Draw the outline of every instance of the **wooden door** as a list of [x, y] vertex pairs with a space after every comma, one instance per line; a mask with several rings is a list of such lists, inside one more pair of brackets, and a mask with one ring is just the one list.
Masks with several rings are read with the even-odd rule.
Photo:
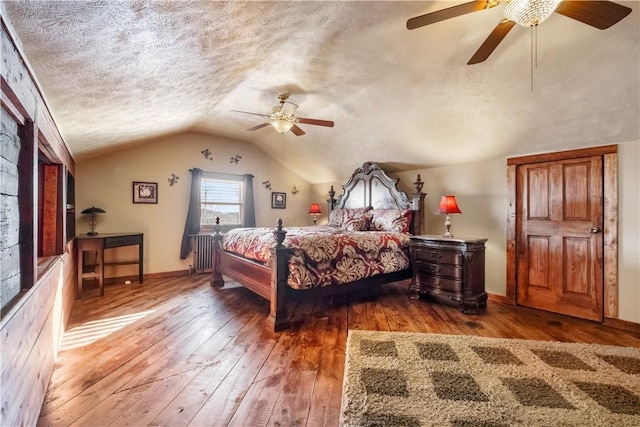
[[518, 166], [517, 173], [518, 212], [517, 261], [517, 303], [525, 306], [592, 320], [603, 321], [603, 172], [601, 155], [583, 158], [553, 161]]

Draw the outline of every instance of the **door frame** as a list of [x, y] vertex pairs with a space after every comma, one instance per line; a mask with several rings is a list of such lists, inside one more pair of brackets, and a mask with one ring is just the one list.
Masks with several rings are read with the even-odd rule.
[[507, 257], [506, 274], [506, 302], [517, 306], [517, 226], [518, 222], [516, 206], [519, 200], [516, 184], [517, 168], [522, 165], [595, 156], [602, 156], [603, 162], [603, 256], [604, 318], [616, 319], [618, 315], [618, 251], [617, 247], [618, 197], [617, 145], [606, 145], [597, 147], [525, 156], [507, 159], [507, 197], [508, 201], [507, 224], [507, 238], [506, 253]]

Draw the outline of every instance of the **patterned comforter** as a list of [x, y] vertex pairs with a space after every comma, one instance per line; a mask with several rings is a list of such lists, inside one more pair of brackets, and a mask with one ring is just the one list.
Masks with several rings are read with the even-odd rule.
[[[288, 227], [284, 245], [290, 248], [292, 253], [289, 265], [288, 283], [292, 288], [301, 289], [346, 283], [380, 274], [400, 271], [409, 268], [409, 234], [394, 232], [368, 231], [345, 231], [341, 227], [323, 226]], [[258, 262], [268, 264], [271, 258], [270, 250], [275, 244], [272, 228], [240, 228], [231, 230], [223, 237], [222, 246], [224, 250]]]

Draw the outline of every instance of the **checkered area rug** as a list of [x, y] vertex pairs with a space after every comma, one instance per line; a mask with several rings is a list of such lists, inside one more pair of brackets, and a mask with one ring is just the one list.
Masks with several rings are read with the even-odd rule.
[[578, 426], [640, 426], [640, 349], [600, 345], [486, 338], [474, 336], [365, 331], [349, 330], [342, 400], [341, 425], [346, 426]]

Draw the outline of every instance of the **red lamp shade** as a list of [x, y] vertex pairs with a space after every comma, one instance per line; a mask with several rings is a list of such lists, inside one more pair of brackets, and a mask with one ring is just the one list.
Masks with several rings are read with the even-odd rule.
[[443, 214], [462, 213], [456, 202], [455, 196], [451, 195], [441, 196], [441, 200], [438, 209], [438, 213]]
[[310, 206], [309, 210], [309, 214], [313, 214], [317, 215], [322, 213], [320, 207], [321, 206], [317, 203], [312, 203]]
[[312, 203], [310, 206], [309, 210], [309, 214], [313, 216], [313, 222], [314, 226], [316, 225], [317, 221], [317, 216], [322, 213], [321, 212], [320, 205], [317, 203]]

